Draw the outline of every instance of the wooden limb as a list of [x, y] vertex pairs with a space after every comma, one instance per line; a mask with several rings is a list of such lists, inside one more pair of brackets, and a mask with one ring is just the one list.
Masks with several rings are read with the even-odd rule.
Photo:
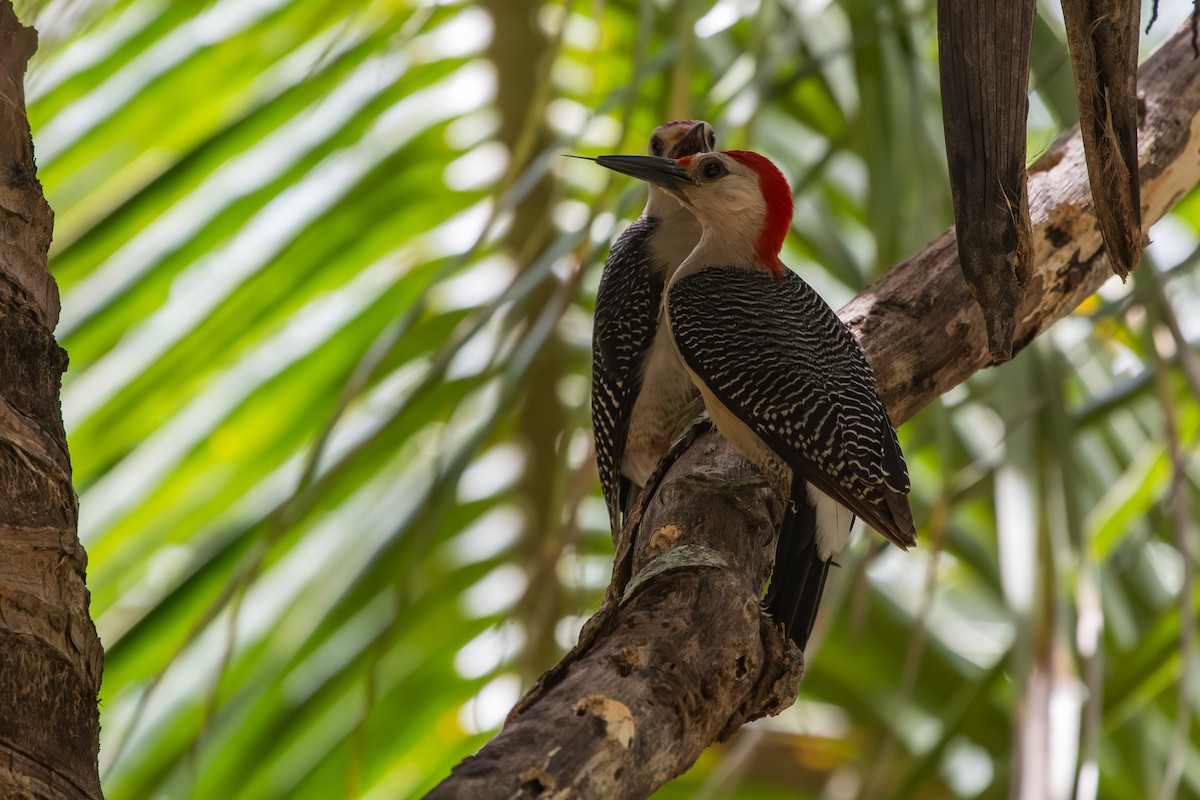
[[1142, 244], [1141, 215], [1138, 175], [1137, 61], [1141, 4], [1136, 0], [1062, 0], [1068, 45], [1073, 66], [1082, 137], [1096, 214], [1113, 270], [1124, 280], [1139, 261]]
[[1033, 252], [1026, 179], [1026, 140], [1030, 51], [1037, 0], [1015, 0], [999, 3], [983, 0], [940, 0], [938, 7], [938, 40], [944, 131], [962, 274], [984, 316], [990, 355], [1000, 361], [1011, 357], [1017, 312], [1032, 265]]
[[[948, 231], [915, 256], [894, 267], [838, 313], [858, 335], [878, 378], [881, 395], [896, 425], [980, 369], [997, 362], [988, 352], [984, 321], [959, 273], [953, 230]], [[1112, 272], [1102, 242], [1089, 185], [1082, 141], [1077, 127], [1062, 137], [1029, 168], [1029, 196], [1033, 230], [1034, 268], [1017, 315], [1014, 354], [1096, 291]], [[1143, 232], [1200, 182], [1200, 61], [1193, 60], [1189, 25], [1185, 24], [1143, 64], [1139, 72], [1143, 110], [1139, 148]]]
[[687, 769], [710, 743], [727, 738], [746, 722], [792, 705], [803, 669], [802, 655], [760, 612], [760, 594], [771, 568], [783, 501], [750, 463], [734, 452], [717, 432], [708, 429], [694, 438], [640, 504], [641, 518], [630, 520], [639, 530], [630, 549], [630, 579], [621, 597], [599, 614], [572, 655], [519, 706], [502, 732], [477, 754], [463, 761], [428, 798], [646, 797], [665, 782]]
[[672, 446], [656, 467], [639, 496], [615, 543], [612, 576], [599, 610], [583, 625], [578, 642], [558, 663], [543, 674], [518, 702], [508, 716], [509, 723], [562, 680], [573, 666], [589, 652], [600, 634], [610, 628], [613, 617], [633, 576], [635, 548], [648, 500], [656, 496], [663, 479], [669, 469], [700, 435], [711, 430], [712, 426], [697, 398], [697, 418]]
[[[609, 587], [613, 597], [575, 649], [518, 709], [504, 730], [433, 790], [432, 798], [645, 797], [664, 781], [688, 768], [707, 744], [733, 732], [745, 720], [784, 709], [793, 700], [803, 663], [759, 612], [758, 593], [771, 567], [783, 499], [769, 490], [722, 438], [710, 431], [684, 447], [658, 484], [649, 487], [631, 544], [629, 585]], [[840, 312], [859, 335], [878, 378], [883, 399], [897, 425], [992, 361], [982, 316], [961, 276], [953, 233], [949, 231], [916, 256], [895, 267]], [[1014, 349], [1018, 351], [1089, 296], [1111, 275], [1088, 189], [1087, 171], [1078, 130], [1063, 137], [1031, 170], [1029, 193], [1034, 232], [1034, 270], [1018, 313]], [[1141, 67], [1145, 109], [1140, 148], [1143, 225], [1150, 225], [1200, 182], [1200, 61], [1192, 61], [1189, 25], [1185, 25]]]

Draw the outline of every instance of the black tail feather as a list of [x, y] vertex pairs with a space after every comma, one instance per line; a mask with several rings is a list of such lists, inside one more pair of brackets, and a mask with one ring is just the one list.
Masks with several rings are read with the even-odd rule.
[[767, 611], [775, 621], [783, 625], [784, 633], [803, 651], [811, 634], [819, 607], [830, 562], [819, 557], [816, 536], [816, 509], [808, 497], [805, 482], [797, 477], [794, 482], [792, 496], [784, 515], [768, 592], [765, 601]]

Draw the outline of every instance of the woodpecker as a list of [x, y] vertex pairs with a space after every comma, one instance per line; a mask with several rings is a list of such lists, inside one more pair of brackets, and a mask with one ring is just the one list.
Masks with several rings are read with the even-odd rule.
[[[699, 241], [701, 229], [694, 216], [669, 191], [651, 183], [644, 213], [617, 238], [605, 263], [597, 295], [593, 341], [592, 413], [597, 464], [614, 538], [620, 531], [625, 510], [631, 507], [654, 468], [684, 424], [698, 394], [680, 362], [664, 326], [659, 325], [664, 283]], [[657, 127], [649, 142], [651, 155], [678, 158], [713, 150], [716, 136], [711, 126], [704, 121], [676, 120]]]
[[700, 241], [667, 282], [664, 303], [666, 325], [674, 346], [714, 423], [726, 438], [761, 469], [771, 483], [790, 498], [767, 599], [767, 609], [802, 650], [811, 631], [830, 561], [846, 545], [856, 515], [904, 550], [916, 543], [915, 525], [908, 500], [909, 480], [897, 437], [877, 392], [875, 377], [856, 338], [819, 295], [780, 261], [779, 254], [792, 220], [793, 200], [788, 182], [772, 162], [757, 153], [730, 150], [683, 157], [605, 156], [594, 159], [601, 165], [671, 191], [694, 215], [702, 226]]

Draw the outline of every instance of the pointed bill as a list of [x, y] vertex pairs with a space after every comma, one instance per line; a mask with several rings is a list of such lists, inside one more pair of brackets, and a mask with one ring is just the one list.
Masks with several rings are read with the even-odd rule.
[[673, 147], [670, 152], [671, 157], [678, 158], [711, 151], [711, 127], [708, 123], [701, 121], [693, 125], [687, 132]]
[[595, 162], [614, 171], [661, 186], [673, 192], [678, 193], [682, 185], [692, 184], [692, 180], [684, 168], [679, 167], [675, 159], [653, 156], [632, 156], [608, 155], [595, 158]]

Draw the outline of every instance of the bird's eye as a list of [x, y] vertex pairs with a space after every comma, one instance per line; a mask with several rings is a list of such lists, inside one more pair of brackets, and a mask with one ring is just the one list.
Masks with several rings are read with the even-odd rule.
[[702, 177], [706, 180], [715, 180], [729, 173], [724, 164], [719, 160], [714, 159], [707, 162], [702, 166], [701, 171]]
[[661, 139], [656, 136], [651, 139], [651, 151], [654, 156], [662, 156], [664, 152], [664, 145]]
[[709, 131], [708, 142], [710, 148], [715, 149], [716, 141], [715, 131], [711, 130]]

